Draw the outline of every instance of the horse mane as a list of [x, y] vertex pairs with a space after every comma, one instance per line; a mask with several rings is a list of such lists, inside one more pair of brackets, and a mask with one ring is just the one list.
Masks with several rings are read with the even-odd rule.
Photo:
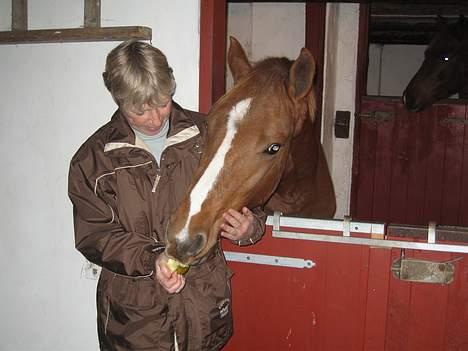
[[253, 98], [265, 89], [275, 89], [282, 88], [286, 89], [286, 85], [285, 85], [289, 75], [289, 70], [292, 64], [292, 61], [284, 57], [270, 57], [257, 62], [253, 66], [251, 70], [233, 89], [237, 89], [241, 90], [249, 86]]

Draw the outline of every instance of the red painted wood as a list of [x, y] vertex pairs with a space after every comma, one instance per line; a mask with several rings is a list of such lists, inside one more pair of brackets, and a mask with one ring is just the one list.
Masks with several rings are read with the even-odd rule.
[[409, 133], [411, 137], [407, 152], [410, 166], [408, 170], [407, 206], [406, 222], [409, 223], [419, 225], [428, 225], [424, 218], [424, 192], [425, 192], [427, 149], [428, 137], [423, 128], [422, 121], [424, 117], [419, 114], [412, 114], [411, 116], [407, 115], [405, 117], [409, 126]]
[[[408, 307], [410, 315], [409, 326], [409, 337], [407, 346], [409, 350], [418, 350], [437, 351], [444, 350], [443, 344], [444, 340], [445, 312], [447, 305], [448, 292], [449, 286], [440, 284], [416, 283], [406, 283], [411, 285], [411, 300]], [[446, 253], [430, 252], [422, 252], [415, 249], [414, 258], [439, 262], [443, 262], [450, 259], [450, 254]]]
[[[375, 151], [375, 161], [374, 184], [373, 198], [372, 207], [372, 219], [378, 221], [383, 221], [388, 218], [390, 205], [389, 201], [384, 201], [389, 198], [391, 193], [391, 183], [388, 178], [391, 174], [393, 160], [392, 157], [392, 146], [394, 137], [393, 134], [394, 126], [396, 122], [396, 118], [391, 118], [386, 121], [376, 123], [377, 131]], [[377, 110], [391, 113], [395, 113], [395, 105], [383, 101], [377, 104], [371, 104], [371, 111]]]
[[424, 112], [423, 116], [425, 123], [425, 132], [429, 134], [430, 140], [429, 148], [427, 151], [427, 169], [424, 211], [424, 216], [426, 220], [441, 223], [441, 211], [443, 184], [443, 167], [445, 160], [445, 134], [444, 130], [441, 126], [439, 120], [447, 116], [448, 108], [446, 105], [436, 105]]
[[364, 343], [364, 350], [384, 350], [386, 337], [386, 323], [388, 310], [387, 305], [389, 291], [390, 271], [388, 268], [391, 264], [391, 249], [370, 248], [369, 265], [368, 264], [369, 276], [367, 287], [367, 294], [365, 326]]
[[368, 248], [356, 246], [352, 247], [344, 245], [336, 245], [330, 245], [325, 265], [327, 269], [326, 280], [326, 296], [323, 302], [325, 306], [326, 314], [320, 318], [325, 327], [321, 330], [319, 342], [320, 344], [320, 350], [361, 350], [363, 345], [364, 324], [365, 312], [366, 284], [362, 284], [367, 280], [368, 273], [366, 268], [368, 259]]
[[452, 254], [452, 259], [458, 259], [462, 256], [462, 260], [455, 261], [454, 263], [456, 271], [456, 278], [454, 282], [449, 285], [449, 292], [446, 319], [446, 323], [444, 329], [445, 333], [444, 350], [451, 351], [468, 350], [468, 339], [467, 335], [468, 325], [468, 255]]
[[305, 5], [305, 47], [311, 52], [315, 59], [316, 63], [316, 76], [314, 80], [316, 103], [316, 130], [319, 136], [320, 135], [322, 119], [321, 113], [322, 113], [323, 74], [324, 62], [325, 33], [326, 11], [326, 3], [312, 2], [307, 2]]
[[358, 205], [358, 198], [360, 195], [359, 180], [360, 175], [359, 171], [360, 167], [360, 147], [361, 119], [358, 114], [362, 111], [361, 98], [367, 94], [367, 78], [368, 56], [368, 34], [370, 11], [370, 5], [364, 4], [360, 4], [359, 9], [359, 26], [358, 43], [357, 64], [356, 87], [355, 109], [354, 138], [353, 154], [351, 194], [350, 199], [350, 212], [353, 217], [359, 212]]
[[226, 41], [226, 0], [200, 0], [200, 56], [199, 79], [199, 112], [207, 113], [215, 101], [225, 93], [225, 63]]
[[[468, 225], [468, 125], [461, 123], [443, 123], [446, 118], [467, 118], [466, 105], [456, 104], [440, 104], [419, 113], [408, 113], [399, 100], [391, 98], [363, 97], [361, 102], [360, 121], [360, 130], [356, 142], [357, 155], [353, 186], [355, 197], [353, 218], [357, 220], [420, 225], [426, 225], [430, 220], [442, 225]], [[395, 118], [387, 121], [375, 121], [364, 116], [374, 111], [395, 112]]]
[[[372, 209], [373, 207], [373, 201], [374, 187], [377, 137], [377, 124], [369, 118], [364, 118], [360, 117], [359, 147], [358, 162], [354, 185], [357, 196], [355, 202], [355, 211], [352, 213], [353, 217], [364, 221], [373, 219]], [[374, 109], [374, 105], [373, 101], [363, 100], [360, 111], [361, 115], [370, 114]], [[377, 107], [381, 107], [380, 103]]]
[[[441, 222], [446, 223], [459, 224], [460, 195], [462, 184], [462, 179], [461, 175], [463, 170], [463, 155], [464, 133], [465, 126], [461, 123], [446, 123], [440, 127], [445, 130], [446, 136], [445, 150], [443, 170], [443, 184], [441, 214]], [[465, 118], [466, 105], [447, 105], [448, 109], [447, 118]]]
[[[468, 226], [468, 176], [462, 176], [462, 183], [460, 193], [460, 204], [458, 224], [465, 226]], [[468, 175], [468, 123], [464, 129], [464, 141], [463, 152], [462, 169], [463, 175]], [[468, 120], [468, 109], [466, 104], [465, 107], [465, 121]]]
[[302, 269], [259, 265], [229, 262], [229, 266], [235, 273], [232, 281], [234, 320], [234, 336], [223, 350], [318, 350], [318, 333], [319, 327], [323, 328], [323, 317], [326, 286], [320, 283], [326, 280], [326, 244], [315, 245], [293, 240], [271, 238], [271, 233], [269, 229], [261, 242], [251, 247], [240, 248], [225, 242], [223, 247], [227, 250], [312, 259], [318, 266], [311, 269]]
[[[238, 247], [226, 242], [222, 243], [225, 250], [311, 259], [317, 264], [313, 269], [302, 269], [229, 262], [229, 266], [234, 272], [233, 283], [234, 335], [223, 351], [252, 350], [279, 350], [330, 351], [339, 350], [362, 351], [465, 350], [468, 342], [468, 255], [406, 250], [406, 257], [442, 262], [461, 257], [456, 263], [455, 281], [449, 285], [407, 282], [396, 279], [391, 273], [391, 263], [400, 257], [400, 250], [287, 239], [271, 238], [271, 226], [266, 235], [258, 244], [248, 247]], [[312, 232], [308, 228], [299, 229], [281, 228], [303, 232]], [[336, 232], [320, 231], [319, 233], [340, 234]]]

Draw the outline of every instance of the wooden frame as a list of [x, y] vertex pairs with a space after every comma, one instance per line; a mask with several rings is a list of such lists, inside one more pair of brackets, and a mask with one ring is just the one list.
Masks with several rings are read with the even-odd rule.
[[[366, 4], [360, 4], [359, 9], [359, 23], [358, 42], [357, 65], [356, 85], [355, 104], [355, 116], [360, 113], [361, 107], [361, 97], [366, 94], [367, 82], [368, 49], [368, 35], [369, 23], [370, 5]], [[356, 191], [356, 182], [359, 170], [359, 143], [358, 143], [360, 128], [360, 119], [355, 117], [354, 136], [352, 172], [351, 181], [350, 208], [350, 213], [352, 217], [356, 211], [357, 192]]]
[[[203, 113], [207, 113], [214, 102], [218, 100], [225, 92], [226, 41], [227, 30], [226, 26], [227, 8], [227, 3], [236, 1], [228, 0], [201, 0], [200, 5], [200, 60], [199, 83], [199, 111]], [[305, 17], [306, 24], [305, 37], [305, 45], [311, 52], [314, 56], [318, 67], [323, 68], [324, 58], [324, 48], [326, 3], [307, 3]], [[323, 82], [323, 69], [319, 69], [315, 83], [317, 94], [317, 112], [316, 121], [320, 127], [321, 121], [322, 94]], [[316, 41], [317, 36], [323, 39]], [[321, 128], [317, 128], [319, 134]]]
[[224, 94], [225, 90], [226, 32], [227, 0], [201, 0], [200, 5], [200, 57], [199, 80], [199, 111], [203, 113], [207, 113], [214, 102]]
[[28, 30], [27, 15], [27, 0], [12, 0], [12, 30], [0, 32], [0, 44], [54, 43], [59, 42], [78, 42], [101, 41], [120, 41], [130, 39], [151, 40], [152, 36], [152, 29], [147, 27], [139, 26], [101, 27], [100, 22], [101, 11], [100, 6], [100, 0], [85, 0], [84, 13], [84, 28], [78, 28], [54, 29]]

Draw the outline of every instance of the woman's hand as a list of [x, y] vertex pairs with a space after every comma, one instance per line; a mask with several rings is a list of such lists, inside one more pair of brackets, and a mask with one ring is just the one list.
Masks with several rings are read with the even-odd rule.
[[254, 217], [251, 211], [246, 207], [242, 207], [242, 213], [235, 210], [231, 209], [224, 213], [223, 217], [225, 221], [221, 226], [221, 231], [220, 235], [224, 237], [234, 241], [247, 240], [253, 235], [254, 225], [253, 226]]
[[156, 277], [158, 281], [164, 288], [168, 292], [172, 294], [174, 293], [178, 293], [182, 290], [185, 285], [185, 278], [181, 275], [177, 273], [170, 270], [167, 264], [168, 258], [163, 252], [157, 257], [155, 265], [156, 273]]

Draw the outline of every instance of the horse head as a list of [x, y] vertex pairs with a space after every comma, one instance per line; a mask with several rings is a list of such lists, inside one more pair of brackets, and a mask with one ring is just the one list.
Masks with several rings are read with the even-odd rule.
[[438, 101], [447, 98], [456, 93], [460, 93], [461, 98], [468, 94], [468, 24], [462, 14], [456, 24], [448, 24], [446, 20], [439, 16], [439, 22], [440, 30], [433, 38], [425, 51], [425, 58], [421, 66], [415, 75], [410, 81], [403, 94], [403, 100], [404, 104], [409, 111], [415, 112], [420, 111]]
[[249, 62], [243, 49], [236, 39], [231, 38], [228, 56], [228, 64], [234, 78], [234, 87], [217, 101], [207, 116], [208, 128], [208, 139], [199, 165], [187, 195], [169, 221], [166, 236], [166, 254], [184, 264], [195, 264], [208, 254], [218, 242], [220, 227], [223, 221], [222, 214], [230, 208], [240, 210], [244, 206], [252, 208], [265, 204], [278, 185], [287, 160], [292, 139], [300, 132], [307, 116], [314, 117], [315, 111], [315, 103], [312, 85], [315, 72], [315, 62], [308, 49], [302, 49], [297, 59], [293, 61], [283, 58], [268, 58], [252, 66]]

